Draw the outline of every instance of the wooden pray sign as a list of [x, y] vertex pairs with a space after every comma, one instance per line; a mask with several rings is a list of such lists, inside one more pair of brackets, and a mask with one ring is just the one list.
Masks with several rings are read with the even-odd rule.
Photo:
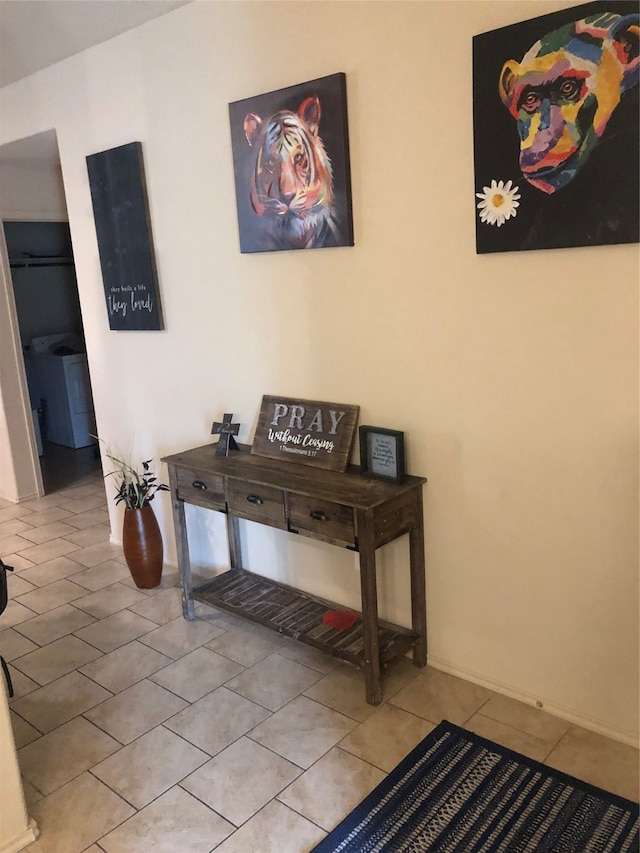
[[344, 472], [348, 465], [359, 412], [358, 406], [317, 401], [303, 400], [265, 395], [263, 399], [251, 453], [261, 456], [308, 465], [334, 471]]
[[232, 423], [233, 413], [225, 413], [222, 422], [214, 421], [210, 434], [218, 434], [220, 437], [216, 446], [216, 456], [228, 456], [230, 450], [239, 450], [239, 449], [234, 437], [238, 435], [240, 427], [240, 423]]

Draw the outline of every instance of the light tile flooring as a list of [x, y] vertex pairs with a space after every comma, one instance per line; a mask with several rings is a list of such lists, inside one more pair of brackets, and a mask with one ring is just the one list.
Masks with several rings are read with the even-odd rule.
[[313, 848], [443, 717], [559, 769], [632, 799], [638, 795], [638, 751], [435, 669], [418, 670], [405, 658], [390, 671], [383, 704], [377, 708], [365, 704], [362, 674], [296, 642], [199, 604], [196, 622], [183, 621], [176, 575], [167, 570], [158, 590], [137, 591], [118, 547], [110, 544], [103, 482], [99, 475], [88, 475], [75, 485], [19, 506], [0, 502], [0, 553], [16, 572], [9, 576], [10, 603], [0, 619], [0, 653], [9, 661], [15, 690], [11, 713], [29, 811], [41, 830], [40, 839], [26, 849], [32, 853], [210, 853], [302, 853]]

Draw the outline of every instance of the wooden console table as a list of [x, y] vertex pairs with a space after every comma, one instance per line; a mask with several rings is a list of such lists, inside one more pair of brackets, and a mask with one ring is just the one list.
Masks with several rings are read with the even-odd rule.
[[[382, 698], [381, 673], [389, 662], [412, 649], [415, 666], [426, 665], [426, 609], [422, 489], [425, 478], [408, 475], [401, 485], [362, 477], [354, 466], [344, 474], [252, 455], [246, 445], [228, 457], [216, 456], [214, 443], [163, 458], [169, 470], [184, 616], [191, 620], [195, 618], [194, 601], [203, 602], [260, 623], [365, 669], [367, 703], [379, 704]], [[242, 569], [238, 520], [242, 518], [341, 546], [359, 553], [362, 608], [356, 623], [346, 630], [324, 625], [322, 615], [341, 606]], [[412, 631], [378, 619], [375, 554], [376, 549], [408, 532], [410, 539]], [[231, 569], [195, 587], [192, 582], [184, 504], [192, 504], [226, 513]]]

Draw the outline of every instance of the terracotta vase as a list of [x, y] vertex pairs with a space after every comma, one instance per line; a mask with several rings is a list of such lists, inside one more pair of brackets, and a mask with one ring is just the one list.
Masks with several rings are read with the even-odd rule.
[[123, 533], [123, 549], [126, 561], [136, 586], [142, 589], [150, 589], [159, 585], [161, 579], [163, 564], [163, 543], [159, 526], [151, 505], [147, 505], [141, 508], [131, 509], [125, 509]]

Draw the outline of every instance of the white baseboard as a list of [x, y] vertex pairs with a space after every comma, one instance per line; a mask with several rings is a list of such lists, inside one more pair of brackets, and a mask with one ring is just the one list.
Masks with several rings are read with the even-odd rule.
[[22, 850], [37, 839], [39, 835], [39, 831], [34, 820], [30, 818], [29, 826], [17, 836], [8, 841], [3, 842], [0, 848], [0, 853], [17, 853]]
[[637, 733], [632, 733], [618, 729], [601, 720], [594, 718], [548, 700], [543, 697], [535, 696], [510, 685], [488, 679], [477, 673], [455, 665], [445, 660], [429, 655], [428, 660], [428, 665], [436, 669], [461, 678], [541, 710], [566, 721], [636, 748], [640, 747], [640, 740]]

